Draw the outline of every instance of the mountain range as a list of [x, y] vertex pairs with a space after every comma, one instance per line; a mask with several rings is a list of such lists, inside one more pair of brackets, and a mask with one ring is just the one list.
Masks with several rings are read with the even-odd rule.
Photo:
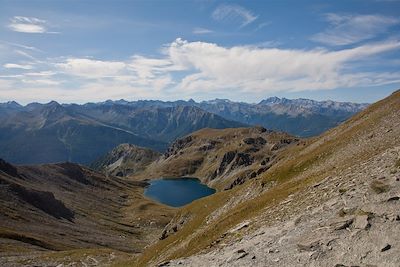
[[122, 143], [131, 143], [163, 152], [167, 147], [168, 143], [176, 138], [205, 127], [223, 128], [243, 126], [245, 124], [227, 120], [217, 115], [206, 112], [196, 107], [182, 106], [167, 108], [153, 108], [139, 109], [135, 107], [117, 104], [109, 105], [96, 104], [78, 105], [61, 105], [54, 101], [47, 104], [40, 104], [34, 103], [23, 107], [12, 104], [3, 105], [1, 108], [5, 110], [0, 116], [0, 156], [13, 163], [22, 164], [31, 164], [67, 161], [85, 164], [89, 164], [116, 146]]
[[54, 101], [46, 104], [33, 103], [23, 106], [13, 101], [0, 104], [0, 157], [17, 164], [31, 164], [69, 161], [88, 165], [121, 143], [129, 143], [163, 152], [171, 142], [194, 131], [205, 128], [215, 128], [220, 129], [242, 127], [250, 125], [261, 125], [269, 129], [283, 131], [300, 136], [310, 136], [318, 134], [337, 125], [355, 113], [365, 108], [368, 104], [361, 104], [326, 101], [321, 102], [304, 99], [289, 100], [274, 97], [264, 100], [257, 104], [252, 104], [219, 99], [200, 102], [179, 100], [174, 102], [156, 101], [136, 101], [130, 102], [123, 100], [82, 104], [60, 104]]

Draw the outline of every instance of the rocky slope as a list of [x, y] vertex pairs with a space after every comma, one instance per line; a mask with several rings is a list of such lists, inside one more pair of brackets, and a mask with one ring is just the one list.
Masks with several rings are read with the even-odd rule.
[[141, 256], [130, 264], [151, 266], [162, 263], [166, 266], [366, 266], [400, 266], [400, 240], [396, 237], [400, 229], [399, 218], [400, 200], [400, 90], [387, 98], [369, 107], [341, 125], [316, 138], [306, 140], [298, 145], [290, 146], [279, 155], [280, 160], [265, 172], [231, 190], [222, 191], [183, 207], [169, 224], [160, 241], [146, 250]]
[[178, 140], [171, 144], [166, 153], [158, 160], [149, 165], [144, 172], [137, 175], [135, 179], [145, 178], [174, 177], [190, 176], [198, 178], [203, 182], [214, 188], [221, 190], [226, 189], [230, 189], [249, 180], [266, 171], [279, 160], [277, 156], [289, 145], [298, 143], [299, 139], [284, 133], [271, 131], [261, 127], [254, 127], [252, 128], [233, 128], [220, 130], [214, 129], [204, 129], [193, 133]]
[[124, 176], [129, 176], [142, 171], [151, 163], [159, 158], [161, 154], [157, 152], [150, 149], [140, 147], [130, 144], [120, 144], [112, 150], [92, 163], [90, 167], [107, 175]]
[[65, 163], [31, 166], [14, 166], [0, 159], [0, 266], [56, 266], [61, 263], [82, 266], [95, 262], [108, 263], [118, 256], [123, 258], [141, 252], [143, 248], [157, 238], [161, 233], [162, 228], [167, 224], [174, 211], [169, 208], [146, 199], [142, 196], [143, 188], [146, 184], [142, 182], [136, 182], [112, 176], [108, 177], [78, 165], [70, 163]]

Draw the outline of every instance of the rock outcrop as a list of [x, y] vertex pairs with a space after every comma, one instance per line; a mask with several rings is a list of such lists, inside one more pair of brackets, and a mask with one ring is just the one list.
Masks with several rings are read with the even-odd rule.
[[278, 161], [278, 155], [287, 147], [299, 143], [300, 139], [284, 133], [270, 131], [262, 127], [254, 127], [250, 128], [236, 128], [219, 130], [213, 129], [203, 129], [173, 142], [163, 157], [148, 166], [145, 171], [137, 175], [136, 179], [145, 178], [192, 176], [198, 178], [204, 183], [221, 190], [226, 189], [230, 189], [251, 179], [264, 172]]
[[128, 176], [144, 170], [148, 165], [160, 157], [161, 154], [157, 152], [150, 149], [146, 148], [139, 147], [131, 144], [120, 144], [112, 150], [92, 163], [90, 167], [107, 175], [124, 176]]

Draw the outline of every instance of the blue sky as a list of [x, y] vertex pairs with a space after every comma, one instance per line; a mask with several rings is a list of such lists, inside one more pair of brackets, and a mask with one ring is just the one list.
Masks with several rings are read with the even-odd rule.
[[15, 100], [22, 103], [56, 100], [64, 103], [75, 102], [80, 103], [124, 98], [128, 100], [149, 99], [171, 100], [192, 98], [199, 101], [217, 98], [227, 98], [238, 101], [257, 102], [270, 96], [294, 98], [330, 99], [342, 101], [371, 102], [381, 99], [400, 87], [400, 1], [393, 0], [279, 1], [221, 1], [205, 0], [183, 1], [52, 1], [8, 1], [0, 0], [0, 102]]

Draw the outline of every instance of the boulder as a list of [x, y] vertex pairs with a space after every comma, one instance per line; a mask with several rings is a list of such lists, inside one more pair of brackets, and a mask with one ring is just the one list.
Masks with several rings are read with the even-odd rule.
[[355, 218], [353, 225], [355, 229], [360, 229], [365, 230], [369, 228], [370, 226], [369, 220], [368, 222], [369, 216], [367, 215], [360, 215]]
[[347, 228], [351, 226], [354, 220], [353, 218], [339, 218], [341, 219], [337, 219], [330, 223], [330, 227], [331, 227], [335, 230], [342, 230]]

